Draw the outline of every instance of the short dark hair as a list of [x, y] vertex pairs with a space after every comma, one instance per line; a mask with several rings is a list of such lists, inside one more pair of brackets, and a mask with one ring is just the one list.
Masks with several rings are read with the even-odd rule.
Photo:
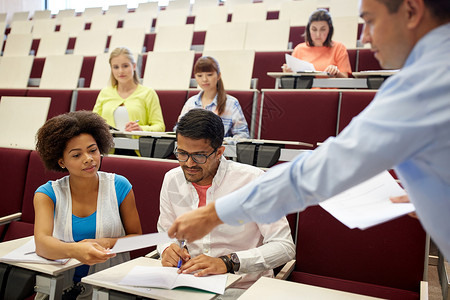
[[[424, 0], [424, 3], [435, 17], [441, 21], [450, 20], [450, 0]], [[404, 0], [377, 0], [385, 5], [390, 13], [397, 13], [398, 9]]]
[[224, 126], [221, 118], [214, 113], [210, 111], [201, 108], [197, 108], [189, 111], [181, 118], [177, 125], [176, 134], [185, 137], [196, 140], [203, 139], [209, 140], [212, 148], [217, 149], [222, 145], [224, 136]]
[[84, 133], [89, 134], [94, 138], [101, 154], [107, 154], [114, 145], [113, 138], [109, 131], [109, 127], [103, 118], [97, 114], [90, 111], [75, 111], [56, 116], [46, 121], [44, 125], [38, 130], [36, 137], [36, 149], [45, 165], [48, 170], [66, 172], [66, 170], [62, 169], [58, 163], [58, 160], [63, 157], [63, 154], [69, 140]]
[[329, 27], [329, 32], [327, 37], [323, 45], [323, 46], [330, 47], [332, 46], [332, 38], [334, 31], [334, 29], [331, 16], [327, 10], [323, 9], [319, 9], [315, 11], [310, 15], [305, 31], [305, 36], [306, 44], [309, 46], [314, 46], [314, 44], [311, 37], [310, 30], [311, 23], [315, 21], [326, 21]]

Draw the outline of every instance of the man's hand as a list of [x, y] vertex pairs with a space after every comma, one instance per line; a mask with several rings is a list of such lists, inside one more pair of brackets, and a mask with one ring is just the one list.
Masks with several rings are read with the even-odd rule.
[[[409, 203], [410, 201], [408, 196], [406, 195], [401, 195], [403, 196], [390, 197], [391, 202], [396, 203]], [[409, 216], [414, 218], [419, 219], [416, 213], [414, 212], [408, 214]]]
[[185, 240], [191, 242], [201, 238], [210, 232], [216, 226], [223, 223], [219, 218], [216, 212], [214, 203], [210, 203], [210, 204], [192, 211], [186, 213], [177, 218], [168, 231], [168, 236], [172, 238], [176, 238], [179, 240]]
[[227, 272], [227, 268], [225, 264], [221, 258], [215, 258], [202, 254], [194, 258], [183, 264], [178, 273], [182, 273], [189, 274], [201, 270], [193, 275], [200, 277], [212, 274], [223, 274]]
[[190, 257], [188, 250], [184, 248], [182, 249], [180, 248], [178, 244], [174, 243], [168, 247], [164, 250], [161, 256], [161, 264], [165, 267], [177, 267], [180, 257], [183, 261], [183, 263], [189, 261]]

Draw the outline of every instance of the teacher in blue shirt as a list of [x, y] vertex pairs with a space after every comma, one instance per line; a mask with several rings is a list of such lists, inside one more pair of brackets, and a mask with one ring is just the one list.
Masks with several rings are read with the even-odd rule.
[[397, 74], [386, 80], [369, 106], [360, 114], [336, 138], [330, 138], [314, 151], [300, 155], [293, 161], [270, 169], [267, 173], [253, 182], [205, 207], [178, 217], [169, 231], [169, 235], [190, 240], [198, 239], [219, 223], [237, 225], [252, 221], [263, 223], [272, 222], [289, 213], [303, 210], [370, 178], [384, 170], [394, 168], [415, 207], [422, 224], [446, 257], [450, 258], [450, 61], [450, 0], [360, 0], [360, 15], [364, 20], [363, 43], [371, 43], [372, 50], [383, 68], [390, 69], [402, 69]]

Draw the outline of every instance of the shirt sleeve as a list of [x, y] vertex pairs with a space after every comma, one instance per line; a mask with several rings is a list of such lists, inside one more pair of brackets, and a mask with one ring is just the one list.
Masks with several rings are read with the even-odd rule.
[[264, 237], [263, 241], [263, 245], [252, 249], [236, 252], [240, 261], [240, 267], [239, 272], [249, 273], [273, 269], [285, 263], [294, 258], [295, 254], [295, 246], [293, 242], [289, 225], [286, 218], [284, 217], [279, 220], [270, 224], [257, 224], [261, 233]]
[[147, 103], [147, 108], [148, 120], [150, 125], [142, 125], [141, 127], [144, 131], [163, 132], [165, 131], [165, 126], [161, 108], [159, 98], [156, 92], [152, 88], [148, 93], [146, 101]]
[[237, 99], [236, 98], [233, 105], [232, 114], [232, 120], [233, 124], [231, 129], [233, 138], [238, 138], [245, 139], [250, 137], [247, 123], [244, 114], [240, 105]]
[[50, 181], [48, 181], [48, 182], [40, 186], [35, 192], [36, 193], [42, 193], [46, 195], [53, 201], [54, 205], [56, 205], [56, 196], [52, 186], [52, 182]]
[[127, 195], [128, 195], [132, 188], [131, 184], [125, 177], [121, 175], [115, 174], [115, 179], [114, 183], [115, 183], [116, 194], [118, 202], [119, 207], [123, 201]]
[[[169, 195], [168, 181], [167, 174], [164, 178], [163, 183], [161, 188], [160, 199], [160, 215], [157, 224], [157, 228], [158, 232], [167, 232], [170, 227], [175, 220], [176, 216], [171, 206]], [[172, 243], [161, 244], [157, 245], [157, 250], [160, 255], [164, 252], [164, 250]]]
[[343, 44], [339, 44], [335, 54], [336, 65], [338, 68], [340, 72], [346, 73], [351, 76], [352, 71], [347, 49], [346, 48]]

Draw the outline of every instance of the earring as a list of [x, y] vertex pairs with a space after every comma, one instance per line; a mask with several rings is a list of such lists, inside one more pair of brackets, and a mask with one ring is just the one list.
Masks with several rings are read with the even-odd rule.
[[62, 166], [60, 167], [63, 169], [66, 167]]

